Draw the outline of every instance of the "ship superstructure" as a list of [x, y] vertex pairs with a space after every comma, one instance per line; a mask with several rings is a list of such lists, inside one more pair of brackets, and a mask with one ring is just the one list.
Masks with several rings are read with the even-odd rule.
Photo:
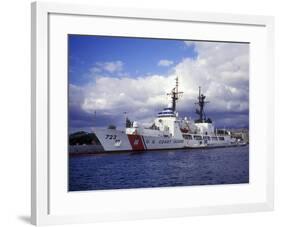
[[178, 87], [178, 78], [176, 78], [176, 85], [167, 95], [171, 97], [171, 101], [168, 106], [158, 113], [152, 124], [141, 124], [136, 121], [130, 121], [127, 116], [124, 130], [104, 128], [94, 128], [93, 130], [99, 140], [105, 151], [140, 151], [153, 150], [172, 149], [195, 148], [214, 147], [237, 146], [244, 144], [231, 137], [230, 131], [220, 130], [220, 134], [216, 131], [211, 119], [206, 117], [204, 108], [207, 103], [206, 96], [202, 94], [200, 86], [199, 89], [198, 102], [194, 103], [197, 105], [196, 113], [200, 117], [194, 121], [187, 117], [181, 118], [176, 110], [177, 102], [183, 94]]

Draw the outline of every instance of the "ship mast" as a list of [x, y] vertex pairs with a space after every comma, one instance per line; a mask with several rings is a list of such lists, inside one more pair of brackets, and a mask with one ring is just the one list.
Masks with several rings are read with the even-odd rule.
[[196, 114], [200, 115], [199, 116], [199, 119], [195, 121], [198, 123], [202, 123], [207, 122], [211, 123], [211, 119], [206, 120], [206, 116], [204, 110], [205, 103], [206, 104], [210, 102], [206, 101], [205, 100], [206, 96], [202, 94], [201, 93], [201, 88], [199, 85], [199, 89], [198, 102], [194, 103], [199, 106], [199, 109], [196, 109]]
[[176, 109], [176, 103], [179, 98], [183, 93], [184, 92], [179, 92], [178, 89], [178, 77], [176, 77], [176, 86], [172, 89], [171, 93], [167, 93], [168, 96], [171, 96], [172, 102], [172, 110], [175, 111]]

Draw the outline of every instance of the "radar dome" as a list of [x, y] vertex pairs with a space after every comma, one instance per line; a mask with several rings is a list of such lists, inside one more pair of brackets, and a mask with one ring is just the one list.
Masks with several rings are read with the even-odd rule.
[[172, 103], [169, 103], [168, 106], [168, 108], [172, 108]]
[[138, 128], [138, 122], [136, 121], [133, 122], [133, 127], [136, 128]]

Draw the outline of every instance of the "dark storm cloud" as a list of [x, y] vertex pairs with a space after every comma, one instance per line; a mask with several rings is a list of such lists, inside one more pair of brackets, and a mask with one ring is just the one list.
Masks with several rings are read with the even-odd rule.
[[93, 113], [89, 113], [78, 107], [70, 107], [69, 110], [69, 131], [74, 132], [72, 131], [78, 130], [82, 130], [86, 129], [86, 131], [91, 131], [91, 128], [96, 127], [102, 127], [110, 125], [118, 125], [124, 123], [124, 119], [122, 123], [122, 119], [118, 120], [117, 116], [111, 115], [104, 115], [98, 112], [97, 111], [94, 115]]

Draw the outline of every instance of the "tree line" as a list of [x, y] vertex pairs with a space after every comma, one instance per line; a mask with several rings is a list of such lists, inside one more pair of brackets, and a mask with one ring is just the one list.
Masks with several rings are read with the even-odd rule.
[[69, 145], [81, 145], [100, 144], [99, 140], [98, 139], [94, 133], [90, 133], [83, 131], [79, 131], [74, 133], [73, 133], [69, 135]]

